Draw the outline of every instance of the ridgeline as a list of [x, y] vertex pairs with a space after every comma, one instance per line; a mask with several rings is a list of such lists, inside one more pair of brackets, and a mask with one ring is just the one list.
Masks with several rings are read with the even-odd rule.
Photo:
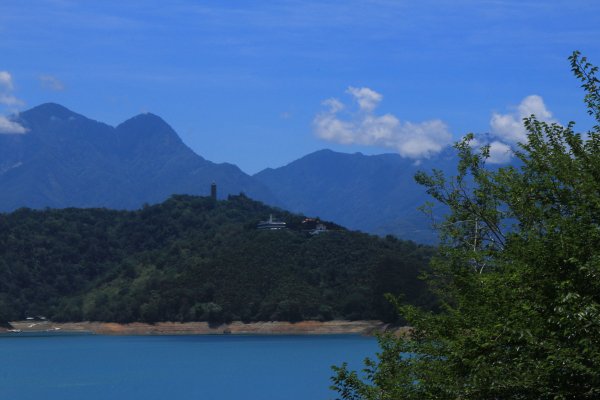
[[[105, 209], [58, 209], [34, 210], [23, 208], [7, 214], [0, 214], [0, 320], [17, 320], [32, 316], [42, 316], [55, 321], [102, 321], [123, 322], [192, 321], [225, 322], [235, 320], [247, 322], [276, 320], [283, 321], [346, 319], [377, 319], [393, 322], [397, 317], [393, 308], [384, 297], [385, 292], [400, 295], [411, 304], [428, 305], [432, 300], [418, 276], [425, 270], [433, 250], [429, 247], [389, 237], [383, 238], [347, 230], [334, 224], [325, 222], [328, 231], [311, 236], [302, 222], [306, 217], [272, 208], [241, 195], [218, 201], [205, 197], [177, 195], [158, 205], [146, 206], [136, 211], [120, 211]], [[288, 224], [286, 230], [256, 230], [257, 223], [268, 218], [270, 213]]]

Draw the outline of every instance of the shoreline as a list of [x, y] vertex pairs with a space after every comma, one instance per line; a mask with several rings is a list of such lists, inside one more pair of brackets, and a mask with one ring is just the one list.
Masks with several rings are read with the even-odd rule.
[[334, 320], [330, 321], [302, 321], [294, 323], [279, 321], [272, 321], [245, 323], [238, 321], [216, 325], [205, 322], [159, 322], [152, 324], [137, 322], [124, 324], [109, 322], [69, 322], [61, 323], [49, 321], [14, 321], [10, 323], [16, 332], [0, 327], [0, 333], [13, 333], [18, 335], [19, 332], [28, 333], [84, 333], [102, 335], [118, 335], [122, 336], [135, 335], [320, 335], [353, 334], [371, 336], [381, 332], [390, 331], [397, 333], [402, 332], [405, 328], [393, 327], [389, 324], [374, 320], [349, 321], [345, 320]]

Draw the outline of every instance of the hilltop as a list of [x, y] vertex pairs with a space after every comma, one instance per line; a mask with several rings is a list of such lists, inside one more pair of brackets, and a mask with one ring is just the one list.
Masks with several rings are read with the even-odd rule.
[[[42, 315], [57, 321], [80, 321], [87, 320], [120, 322], [193, 321], [296, 321], [310, 319], [376, 319], [393, 321], [397, 315], [382, 295], [390, 292], [416, 304], [426, 304], [431, 301], [418, 277], [426, 268], [432, 248], [390, 237], [384, 238], [347, 230], [333, 223], [322, 221], [328, 231], [312, 236], [303, 226], [304, 216], [270, 207], [241, 195], [218, 201], [205, 197], [178, 195], [160, 204], [132, 211], [102, 209], [18, 210], [12, 213], [0, 214], [0, 314], [6, 320], [18, 320], [30, 316]], [[270, 214], [287, 223], [287, 230], [256, 230], [258, 221], [268, 219]]]

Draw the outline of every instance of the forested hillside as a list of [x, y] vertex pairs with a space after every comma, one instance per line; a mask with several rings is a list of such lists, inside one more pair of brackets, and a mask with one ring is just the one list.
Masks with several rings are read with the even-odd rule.
[[[0, 214], [0, 317], [8, 321], [41, 314], [56, 321], [92, 320], [124, 322], [135, 321], [176, 321], [205, 320], [216, 322], [231, 320], [256, 321], [261, 320], [344, 319], [373, 319], [394, 320], [395, 312], [384, 298], [384, 293], [402, 294], [410, 303], [427, 304], [431, 300], [418, 276], [426, 267], [432, 248], [408, 242], [349, 231], [327, 222], [328, 231], [312, 236], [302, 223], [304, 217], [268, 207], [242, 195], [215, 202], [210, 197], [173, 196], [164, 203], [133, 211], [118, 211], [105, 209], [19, 210], [9, 214]], [[289, 229], [278, 231], [260, 231], [255, 228], [258, 221], [268, 219], [270, 213], [287, 223]]]

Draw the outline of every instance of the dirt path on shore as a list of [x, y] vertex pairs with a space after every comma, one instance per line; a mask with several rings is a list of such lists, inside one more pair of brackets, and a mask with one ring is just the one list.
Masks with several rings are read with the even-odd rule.
[[59, 323], [48, 321], [16, 321], [11, 323], [15, 330], [23, 332], [56, 332], [89, 333], [105, 335], [199, 335], [222, 334], [270, 334], [274, 335], [297, 334], [307, 335], [314, 334], [351, 334], [370, 335], [390, 329], [389, 325], [379, 321], [353, 321], [335, 320], [322, 322], [318, 321], [305, 321], [294, 323], [277, 321], [265, 322], [244, 323], [236, 321], [226, 324], [216, 325], [205, 322], [188, 322], [184, 323], [170, 322], [161, 322], [153, 324], [139, 323], [132, 323], [126, 324], [99, 322], [83, 322]]

